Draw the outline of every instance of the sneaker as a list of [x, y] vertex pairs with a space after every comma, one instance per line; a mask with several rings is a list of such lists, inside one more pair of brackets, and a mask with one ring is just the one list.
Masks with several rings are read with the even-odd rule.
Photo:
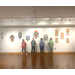
[[34, 55], [35, 55], [35, 54], [34, 53]]

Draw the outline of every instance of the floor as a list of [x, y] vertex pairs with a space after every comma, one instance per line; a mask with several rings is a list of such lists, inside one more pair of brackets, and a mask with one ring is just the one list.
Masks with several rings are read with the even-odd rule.
[[4, 54], [0, 54], [0, 69], [75, 69], [75, 54], [55, 54], [51, 55], [47, 54], [39, 55], [41, 54], [33, 55], [26, 55], [28, 56], [24, 55], [22, 56], [17, 54], [15, 55]]

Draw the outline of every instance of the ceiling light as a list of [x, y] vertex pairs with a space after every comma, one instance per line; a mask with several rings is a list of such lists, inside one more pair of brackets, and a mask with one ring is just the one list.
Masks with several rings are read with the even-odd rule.
[[50, 17], [49, 22], [51, 19]]
[[60, 24], [56, 22], [51, 24], [56, 24], [54, 25], [58, 24]]
[[71, 18], [68, 20], [71, 21]]
[[35, 20], [32, 21], [35, 22]]
[[67, 23], [63, 23], [66, 24], [72, 24], [69, 22], [65, 22]]
[[39, 23], [37, 24], [39, 25], [47, 25], [47, 23], [43, 22]]
[[64, 18], [61, 18], [61, 22], [63, 19]]

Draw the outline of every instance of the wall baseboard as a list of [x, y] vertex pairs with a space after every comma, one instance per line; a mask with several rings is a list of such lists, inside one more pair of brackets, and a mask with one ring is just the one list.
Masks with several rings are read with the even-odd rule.
[[[22, 53], [20, 52], [0, 52], [0, 54], [5, 54], [14, 55], [18, 55], [16, 54], [20, 55]], [[75, 52], [53, 52], [53, 54], [75, 54]], [[44, 52], [44, 54], [49, 54], [49, 52]], [[36, 52], [36, 54], [40, 54], [40, 52]], [[28, 54], [31, 54], [31, 52], [28, 52]]]

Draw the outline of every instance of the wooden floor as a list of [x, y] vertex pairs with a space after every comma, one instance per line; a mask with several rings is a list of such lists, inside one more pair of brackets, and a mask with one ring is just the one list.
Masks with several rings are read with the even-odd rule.
[[14, 55], [4, 54], [0, 54], [0, 69], [75, 69], [75, 54], [57, 54], [51, 55], [47, 54], [41, 55], [40, 54], [34, 55], [29, 55], [25, 56], [27, 55], [20, 56], [22, 55]]

